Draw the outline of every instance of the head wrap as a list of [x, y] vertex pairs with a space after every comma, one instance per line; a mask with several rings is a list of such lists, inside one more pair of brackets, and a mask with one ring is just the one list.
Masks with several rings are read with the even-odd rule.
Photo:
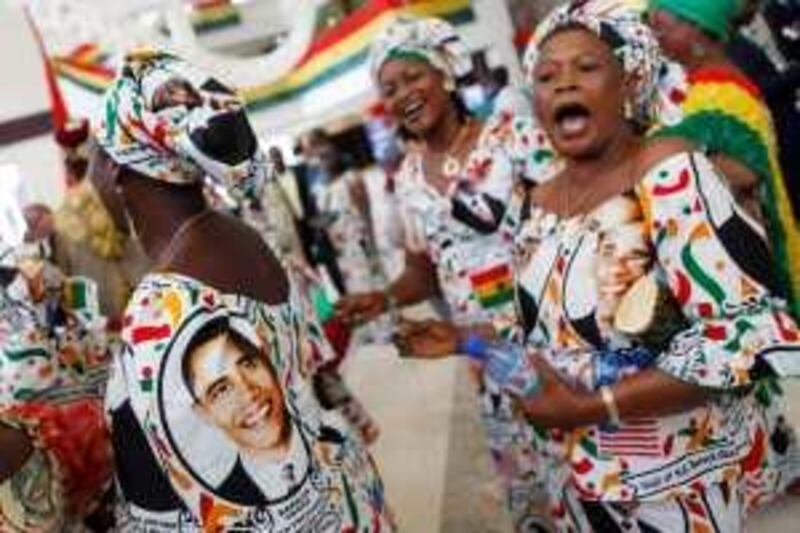
[[742, 12], [744, 0], [649, 0], [649, 10], [663, 10], [681, 18], [699, 27], [721, 41], [727, 41], [732, 27], [732, 21]]
[[406, 16], [400, 16], [387, 26], [373, 44], [370, 53], [370, 67], [373, 80], [377, 83], [380, 70], [387, 61], [394, 59], [417, 59], [425, 62], [444, 73], [448, 80], [454, 82], [469, 73], [472, 67], [469, 50], [453, 26], [443, 20], [435, 18], [418, 18]]
[[588, 0], [568, 3], [555, 8], [539, 25], [526, 50], [523, 62], [526, 78], [535, 91], [535, 81], [533, 75], [539, 56], [541, 44], [558, 30], [578, 26], [594, 33], [611, 47], [626, 73], [634, 84], [633, 111], [635, 120], [642, 125], [650, 125], [659, 113], [658, 91], [659, 80], [666, 68], [658, 43], [648, 26], [642, 21], [642, 13], [623, 0]]
[[[267, 174], [267, 159], [258, 146], [258, 142], [245, 114], [242, 101], [229, 88], [178, 57], [160, 51], [146, 50], [127, 54], [116, 80], [105, 95], [105, 114], [96, 138], [115, 162], [156, 180], [177, 184], [200, 183], [207, 179], [238, 196], [262, 186]], [[167, 106], [162, 105], [164, 93], [172, 97]]]

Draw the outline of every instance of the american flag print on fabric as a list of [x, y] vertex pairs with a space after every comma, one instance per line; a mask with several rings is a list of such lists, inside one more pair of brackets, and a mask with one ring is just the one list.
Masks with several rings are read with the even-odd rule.
[[599, 431], [599, 449], [601, 454], [624, 457], [633, 456], [660, 457], [663, 453], [659, 433], [659, 422], [655, 419], [641, 419], [637, 420], [625, 420], [621, 425], [601, 427]]

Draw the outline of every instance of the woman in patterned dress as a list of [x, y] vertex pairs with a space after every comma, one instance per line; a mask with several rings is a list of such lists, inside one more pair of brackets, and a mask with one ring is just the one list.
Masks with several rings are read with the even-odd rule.
[[11, 533], [35, 531], [45, 533], [83, 531], [90, 515], [99, 520], [103, 497], [111, 487], [113, 463], [110, 440], [104, 418], [102, 400], [109, 360], [105, 319], [97, 314], [96, 287], [89, 282], [67, 278], [41, 254], [42, 242], [12, 245], [0, 239], [0, 531]]
[[147, 49], [127, 55], [121, 72], [105, 96], [105, 119], [96, 137], [101, 148], [94, 156], [91, 178], [118, 224], [133, 230], [156, 265], [137, 287], [127, 309], [123, 331], [124, 351], [115, 361], [106, 401], [117, 463], [117, 529], [123, 531], [317, 531], [321, 532], [382, 531], [393, 529], [377, 470], [357, 435], [336, 412], [322, 409], [311, 386], [315, 370], [333, 356], [296, 287], [257, 232], [239, 220], [207, 208], [202, 185], [209, 179], [233, 194], [255, 193], [266, 172], [266, 162], [239, 100], [230, 89], [175, 56]]
[[[396, 175], [397, 193], [406, 224], [406, 269], [385, 292], [372, 292], [344, 299], [339, 306], [340, 313], [351, 320], [366, 321], [394, 306], [415, 303], [439, 294], [445, 298], [450, 316], [456, 323], [492, 323], [490, 327], [503, 334], [513, 323], [510, 232], [500, 232], [515, 175], [538, 176], [552, 155], [544, 145], [539, 152], [534, 148], [544, 140], [537, 136], [530, 119], [501, 115], [483, 123], [469, 115], [456, 94], [456, 81], [471, 70], [468, 50], [452, 26], [438, 19], [401, 18], [387, 28], [372, 48], [372, 75], [386, 109], [413, 144]], [[525, 421], [512, 413], [509, 399], [490, 381], [483, 378], [481, 407], [491, 452], [517, 531], [531, 531], [540, 524], [541, 491], [537, 490], [536, 461], [531, 448], [532, 437]], [[427, 321], [403, 325], [400, 337], [409, 329], [431, 331], [445, 322]]]
[[[640, 132], [651, 116], [654, 84], [661, 62], [656, 42], [638, 16], [607, 16], [581, 2], [557, 8], [542, 25], [528, 59], [537, 116], [562, 161], [560, 172], [519, 200], [515, 263], [520, 324], [530, 356], [540, 375], [539, 393], [520, 400], [520, 406], [537, 429], [537, 451], [551, 462], [548, 490], [558, 531], [741, 531], [746, 511], [775, 494], [788, 480], [797, 457], [793, 434], [782, 416], [773, 383], [800, 356], [799, 333], [783, 302], [771, 295], [770, 260], [762, 229], [737, 205], [715, 167], [690, 145], [677, 140], [646, 142]], [[665, 326], [665, 309], [677, 305], [683, 318], [673, 321], [677, 332], [661, 346], [621, 328], [615, 315], [625, 294], [645, 276], [652, 276], [663, 295], [649, 332]], [[448, 339], [420, 340], [420, 350], [447, 352], [457, 345], [457, 334]], [[620, 369], [633, 351], [645, 351], [652, 356]], [[642, 301], [639, 315], [652, 312]]]

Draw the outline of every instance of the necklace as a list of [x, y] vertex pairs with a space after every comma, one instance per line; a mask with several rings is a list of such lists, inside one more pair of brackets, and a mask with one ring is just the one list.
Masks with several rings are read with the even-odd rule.
[[178, 247], [191, 229], [192, 229], [214, 212], [212, 209], [206, 209], [191, 216], [183, 222], [170, 240], [166, 248], [159, 255], [156, 265], [158, 265], [157, 270], [163, 270], [165, 265], [173, 260], [178, 250]]
[[578, 214], [587, 214], [605, 201], [627, 190], [632, 186], [635, 178], [634, 173], [637, 163], [637, 159], [634, 151], [638, 144], [622, 155], [623, 162], [607, 170], [600, 170], [596, 176], [596, 182], [592, 185], [577, 185], [569, 174], [564, 176], [565, 180], [558, 197], [558, 207], [561, 218], [570, 218]]
[[461, 172], [462, 165], [460, 160], [467, 141], [472, 138], [472, 134], [477, 123], [469, 118], [465, 123], [461, 124], [458, 130], [448, 145], [447, 149], [441, 152], [434, 152], [426, 147], [424, 152], [423, 163], [423, 169], [427, 180], [438, 189], [446, 189], [449, 182]]
[[457, 176], [461, 169], [461, 152], [465, 143], [471, 136], [475, 124], [474, 121], [468, 119], [459, 129], [454, 139], [450, 144], [444, 156], [444, 160], [441, 167], [442, 176], [449, 177]]

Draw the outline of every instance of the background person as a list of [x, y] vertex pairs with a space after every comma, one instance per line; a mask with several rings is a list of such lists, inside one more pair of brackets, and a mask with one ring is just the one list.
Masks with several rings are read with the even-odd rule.
[[[92, 293], [82, 285], [72, 283], [40, 253], [44, 249], [36, 243], [43, 234], [40, 228], [29, 228], [27, 243], [0, 242], [0, 530], [56, 532], [83, 528], [92, 515], [100, 522], [108, 522], [98, 512], [112, 481], [111, 447], [102, 407], [103, 388], [108, 374], [109, 349], [103, 316], [85, 314], [86, 309], [97, 308], [97, 302], [91, 303]], [[74, 295], [86, 303], [79, 311], [71, 306]]]
[[306, 151], [309, 162], [320, 169], [325, 178], [316, 195], [319, 214], [316, 223], [328, 236], [336, 254], [336, 262], [343, 276], [344, 294], [374, 290], [382, 285], [381, 273], [382, 269], [374, 235], [369, 196], [361, 173], [349, 168], [344, 156], [327, 134], [321, 130], [315, 130], [309, 135]]
[[725, 46], [741, 7], [737, 0], [651, 0], [649, 4], [649, 21], [665, 54], [682, 64], [687, 72], [689, 84], [681, 103], [684, 115], [680, 122], [661, 131], [660, 135], [682, 137], [703, 148], [721, 170], [739, 203], [748, 208], [752, 216], [759, 218], [759, 210], [769, 234], [773, 261], [772, 267], [778, 283], [773, 289], [788, 300], [792, 314], [800, 317], [800, 232], [787, 191], [788, 180], [784, 177], [779, 162], [779, 147], [771, 116], [760, 91], [728, 58]]
[[71, 120], [56, 135], [57, 142], [62, 149], [68, 184], [64, 199], [55, 211], [49, 215], [52, 220], [48, 240], [52, 248], [52, 260], [68, 276], [84, 276], [98, 283], [98, 293], [101, 312], [107, 317], [113, 330], [119, 329], [123, 311], [133, 289], [148, 267], [148, 261], [135, 239], [117, 229], [91, 184], [85, 177], [90, 153], [92, 149], [88, 120]]
[[[758, 41], [746, 32], [749, 27], [763, 21], [762, 7], [769, 2], [762, 0], [746, 0], [740, 14], [736, 19], [726, 46], [726, 52], [732, 63], [757, 85], [768, 107], [773, 120], [779, 148], [779, 156], [781, 168], [786, 181], [786, 189], [792, 203], [795, 219], [800, 211], [800, 155], [793, 148], [792, 140], [800, 137], [800, 95], [797, 90], [800, 86], [800, 59], [791, 62], [784, 59], [776, 48], [770, 49], [770, 45], [774, 46], [775, 39], [772, 28], [765, 22], [758, 26], [764, 31], [758, 34]], [[798, 5], [796, 18], [800, 19], [800, 5]]]

